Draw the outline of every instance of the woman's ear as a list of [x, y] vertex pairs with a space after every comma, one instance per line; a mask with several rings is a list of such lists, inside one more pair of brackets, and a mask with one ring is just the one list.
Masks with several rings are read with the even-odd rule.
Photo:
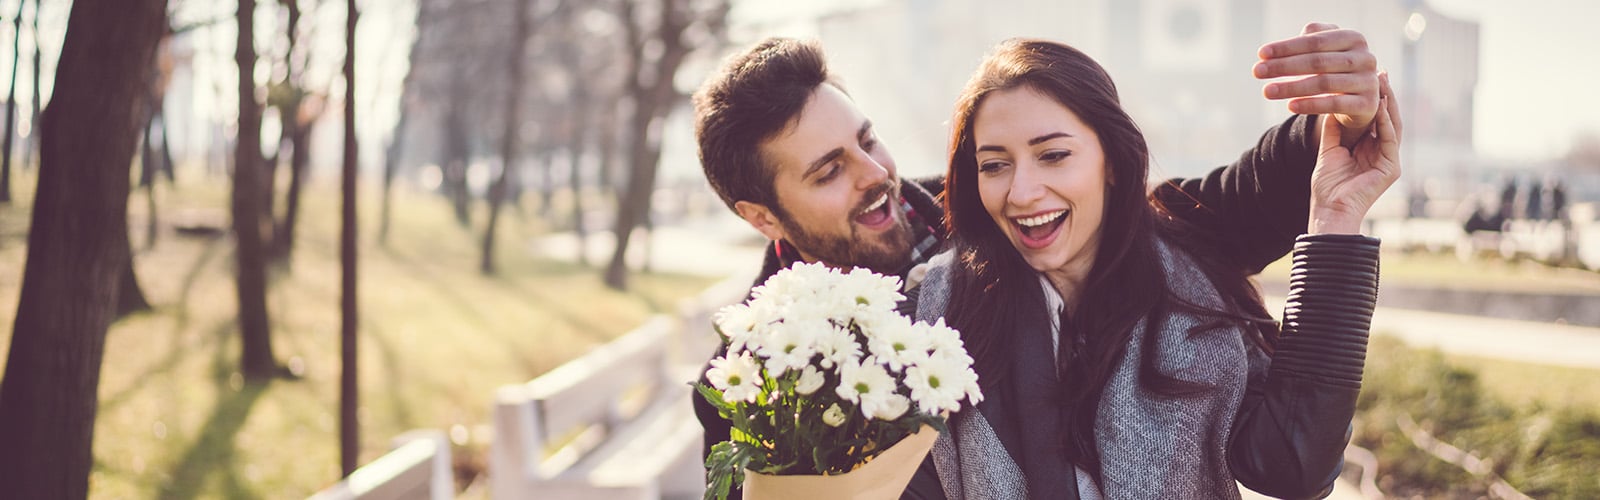
[[734, 208], [738, 215], [759, 232], [772, 241], [783, 241], [786, 237], [783, 227], [774, 211], [764, 205], [747, 201], [739, 201], [735, 203]]

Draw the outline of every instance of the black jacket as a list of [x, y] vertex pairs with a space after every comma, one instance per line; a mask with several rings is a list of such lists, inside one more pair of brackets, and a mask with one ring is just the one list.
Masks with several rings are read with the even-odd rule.
[[[1203, 178], [1172, 179], [1154, 187], [1150, 196], [1164, 206], [1167, 213], [1209, 236], [1204, 243], [1223, 250], [1217, 254], [1234, 257], [1236, 266], [1256, 272], [1288, 253], [1298, 235], [1304, 232], [1309, 214], [1310, 178], [1318, 151], [1317, 116], [1297, 115], [1268, 130], [1254, 146], [1233, 163], [1213, 170]], [[1263, 412], [1265, 418], [1285, 418], [1285, 425], [1277, 426], [1290, 434], [1274, 438], [1256, 433], [1235, 441], [1234, 448], [1247, 457], [1230, 461], [1240, 482], [1257, 491], [1291, 497], [1316, 495], [1329, 489], [1340, 468], [1343, 445], [1348, 438], [1348, 421], [1331, 431], [1324, 425], [1303, 425], [1306, 416], [1293, 411], [1286, 414]], [[942, 178], [902, 183], [905, 200], [930, 221], [936, 232], [942, 231], [942, 209], [925, 205], [942, 193]], [[694, 394], [694, 408], [705, 430], [705, 455], [713, 444], [730, 439], [730, 422], [720, 417], [712, 406]], [[916, 497], [943, 497], [936, 479], [920, 472], [906, 495]], [[788, 264], [769, 243], [758, 285]], [[1246, 398], [1267, 398], [1266, 394], [1252, 384]], [[1328, 466], [1328, 443], [1339, 443]], [[712, 359], [725, 355], [725, 345], [712, 355]], [[1354, 398], [1348, 399], [1353, 412]]]

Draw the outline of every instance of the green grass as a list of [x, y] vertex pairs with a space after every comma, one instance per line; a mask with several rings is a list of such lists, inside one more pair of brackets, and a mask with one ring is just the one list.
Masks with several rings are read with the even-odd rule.
[[1600, 481], [1591, 474], [1600, 464], [1600, 388], [1592, 383], [1600, 378], [1600, 370], [1575, 369], [1444, 354], [1438, 351], [1411, 348], [1390, 336], [1373, 337], [1352, 442], [1372, 449], [1380, 459], [1379, 486], [1394, 497], [1473, 498], [1488, 495], [1484, 482], [1417, 449], [1398, 429], [1397, 420], [1407, 414], [1436, 437], [1493, 462], [1493, 471], [1523, 492], [1537, 498], [1593, 498], [1600, 493]]
[[[247, 386], [236, 371], [240, 347], [235, 320], [231, 238], [208, 240], [184, 238], [164, 229], [152, 250], [142, 251], [145, 215], [142, 191], [130, 196], [130, 226], [136, 249], [135, 263], [143, 289], [156, 309], [115, 322], [108, 335], [100, 385], [91, 493], [96, 498], [300, 498], [337, 480], [339, 332], [338, 194], [330, 177], [308, 187], [292, 266], [273, 271], [269, 299], [276, 359], [301, 368], [303, 378]], [[631, 293], [614, 292], [601, 285], [597, 270], [529, 256], [526, 241], [544, 229], [537, 219], [504, 212], [498, 249], [501, 272], [496, 278], [478, 274], [480, 227], [488, 213], [480, 207], [471, 230], [457, 226], [445, 202], [433, 196], [396, 191], [394, 225], [387, 248], [375, 244], [378, 192], [368, 187], [360, 193], [360, 416], [362, 463], [387, 452], [389, 439], [411, 428], [463, 429], [471, 436], [457, 465], [481, 469], [483, 435], [495, 387], [525, 381], [640, 324], [649, 314], [673, 312], [677, 301], [711, 284], [707, 278], [664, 274], [636, 275]], [[0, 349], [8, 349], [25, 251], [26, 199], [0, 211]], [[181, 210], [204, 210], [226, 217], [227, 178], [183, 170], [181, 187], [157, 190], [163, 219]], [[31, 192], [31, 175], [13, 179]]]

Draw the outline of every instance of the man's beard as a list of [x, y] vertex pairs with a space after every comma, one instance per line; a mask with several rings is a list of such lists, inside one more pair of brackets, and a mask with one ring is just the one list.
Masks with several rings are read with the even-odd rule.
[[791, 221], [787, 214], [780, 214], [778, 219], [786, 234], [788, 243], [797, 249], [824, 263], [839, 267], [862, 267], [884, 275], [896, 275], [909, 263], [911, 247], [911, 232], [902, 212], [898, 211], [898, 200], [891, 193], [891, 216], [896, 218], [893, 225], [881, 234], [868, 237], [859, 234], [859, 226], [852, 221], [849, 236], [813, 234]]

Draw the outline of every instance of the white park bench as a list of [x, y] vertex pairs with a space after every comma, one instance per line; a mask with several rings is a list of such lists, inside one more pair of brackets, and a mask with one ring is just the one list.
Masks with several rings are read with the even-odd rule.
[[395, 449], [360, 468], [343, 480], [311, 496], [311, 500], [446, 500], [454, 497], [454, 482], [449, 444], [442, 431], [435, 430], [420, 430], [406, 433], [394, 439]]
[[703, 475], [700, 460], [702, 432], [689, 401], [694, 371], [674, 367], [672, 360], [678, 325], [667, 316], [657, 316], [633, 331], [524, 384], [503, 387], [497, 391], [494, 412], [494, 440], [490, 452], [489, 475], [493, 499], [627, 499], [698, 498], [703, 490]]
[[690, 382], [697, 380], [706, 359], [720, 341], [712, 330], [709, 319], [718, 308], [743, 299], [751, 279], [741, 276], [719, 283], [680, 305], [678, 319], [658, 314], [638, 328], [528, 382], [499, 388], [493, 412], [494, 435], [489, 458], [491, 497], [498, 499], [697, 499], [703, 496], [702, 430], [692, 410]]

